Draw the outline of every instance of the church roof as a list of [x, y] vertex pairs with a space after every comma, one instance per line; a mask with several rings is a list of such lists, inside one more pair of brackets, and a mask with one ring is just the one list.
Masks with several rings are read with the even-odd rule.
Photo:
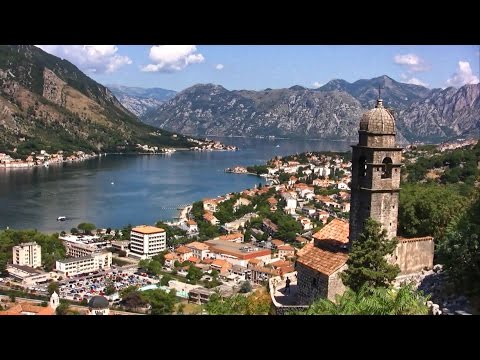
[[382, 100], [378, 98], [376, 107], [370, 110], [363, 114], [362, 118], [360, 122], [360, 130], [366, 131], [374, 133], [381, 133], [390, 134], [395, 133], [395, 123], [393, 115], [386, 109], [383, 106]]
[[335, 218], [331, 222], [326, 225], [312, 236], [316, 240], [334, 240], [343, 244], [348, 244], [349, 240], [349, 222]]
[[348, 255], [344, 253], [340, 252], [333, 252], [314, 247], [304, 253], [301, 257], [297, 259], [297, 262], [303, 265], [328, 276], [332, 274], [344, 265], [348, 259]]
[[109, 307], [109, 303], [107, 299], [104, 297], [99, 295], [97, 296], [92, 297], [88, 303], [88, 307], [90, 308], [97, 309], [105, 309]]

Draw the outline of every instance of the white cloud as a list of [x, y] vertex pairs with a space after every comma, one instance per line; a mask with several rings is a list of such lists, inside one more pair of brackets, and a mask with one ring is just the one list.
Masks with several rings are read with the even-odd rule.
[[399, 65], [406, 67], [408, 72], [416, 72], [425, 71], [429, 70], [430, 67], [425, 63], [425, 61], [418, 56], [414, 54], [405, 54], [403, 55], [395, 55], [394, 58], [394, 62]]
[[83, 70], [98, 73], [111, 73], [123, 66], [128, 64], [132, 64], [132, 61], [129, 57], [118, 54], [118, 47], [115, 45], [36, 45], [41, 49], [51, 54], [70, 61]]
[[150, 50], [149, 57], [153, 63], [143, 67], [141, 71], [150, 72], [173, 72], [182, 70], [191, 64], [200, 63], [205, 60], [204, 56], [200, 53], [198, 53], [195, 45], [158, 45], [156, 46], [152, 46]]
[[318, 88], [322, 86], [324, 84], [322, 83], [321, 83], [317, 81], [313, 83], [313, 87], [316, 88]]
[[217, 64], [215, 67], [216, 70], [223, 70], [224, 69], [224, 65], [222, 64]]
[[422, 81], [417, 78], [413, 77], [409, 79], [404, 83], [418, 85], [426, 87], [428, 87], [429, 84]]
[[459, 61], [458, 64], [459, 66], [457, 72], [454, 73], [451, 78], [449, 78], [446, 82], [448, 86], [453, 86], [458, 87], [462, 86], [466, 84], [476, 84], [480, 82], [478, 77], [473, 74], [469, 61]]

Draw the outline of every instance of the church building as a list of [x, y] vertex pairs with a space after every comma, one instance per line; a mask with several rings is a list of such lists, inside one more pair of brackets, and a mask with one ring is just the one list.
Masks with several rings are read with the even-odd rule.
[[[302, 303], [308, 304], [320, 297], [334, 300], [336, 294], [341, 294], [345, 289], [339, 275], [347, 267], [348, 251], [351, 245], [363, 230], [364, 222], [369, 217], [379, 222], [386, 231], [389, 239], [397, 236], [399, 196], [400, 188], [400, 174], [402, 163], [402, 148], [396, 145], [396, 130], [394, 115], [383, 106], [383, 101], [379, 98], [375, 107], [364, 114], [360, 122], [358, 144], [352, 146], [352, 167], [351, 206], [349, 223], [336, 218], [314, 235], [314, 243], [306, 245], [300, 252], [296, 264], [298, 287], [298, 295]], [[398, 243], [392, 259], [400, 268], [400, 276], [411, 274], [433, 267], [434, 242], [432, 236], [417, 238], [408, 238], [397, 237]]]

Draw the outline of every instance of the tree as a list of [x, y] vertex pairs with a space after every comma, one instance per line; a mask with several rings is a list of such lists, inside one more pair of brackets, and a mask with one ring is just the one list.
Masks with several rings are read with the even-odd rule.
[[154, 290], [148, 290], [141, 293], [141, 297], [146, 301], [152, 306], [151, 311], [151, 315], [159, 315], [170, 314], [173, 312], [176, 301], [177, 303], [176, 295], [176, 291], [172, 289], [170, 292], [166, 292], [160, 289]]
[[148, 302], [143, 298], [139, 292], [135, 291], [134, 292], [130, 292], [122, 298], [122, 304], [126, 307], [132, 309], [136, 309], [141, 308], [146, 306]]
[[438, 251], [440, 260], [444, 265], [444, 269], [453, 279], [458, 290], [474, 295], [480, 294], [480, 192], [478, 189], [471, 205], [453, 219], [450, 225], [447, 229], [444, 241], [440, 241], [438, 245]]
[[382, 287], [378, 288], [370, 288], [366, 286], [362, 286], [357, 293], [348, 288], [341, 296], [337, 294], [335, 302], [325, 299], [316, 300], [306, 311], [297, 313], [304, 315], [427, 315], [429, 311], [426, 303], [431, 296], [426, 296], [420, 291], [414, 289], [412, 285], [402, 285], [399, 289], [387, 288]]
[[186, 277], [191, 283], [195, 284], [201, 278], [203, 274], [201, 270], [195, 266], [194, 265], [190, 265], [188, 272], [186, 276]]
[[104, 291], [105, 295], [111, 295], [115, 293], [116, 291], [116, 289], [112, 281], [109, 281], [107, 285], [106, 286]]
[[224, 299], [217, 293], [211, 295], [210, 300], [205, 305], [205, 310], [212, 315], [233, 315], [237, 314], [242, 315], [268, 314], [271, 304], [271, 299], [266, 290], [262, 289], [247, 296], [238, 294], [228, 298]]
[[77, 235], [79, 233], [78, 229], [74, 227], [75, 228], [71, 228], [70, 232], [72, 233], [70, 234]]
[[357, 239], [353, 241], [351, 249], [347, 263], [348, 267], [341, 275], [344, 284], [349, 287], [354, 291], [358, 291], [365, 284], [371, 287], [388, 287], [391, 282], [395, 279], [400, 270], [398, 265], [393, 265], [389, 263], [386, 257], [394, 253], [397, 243], [397, 239], [387, 239], [386, 230], [382, 228], [380, 223], [368, 217], [365, 223], [364, 229]]
[[55, 292], [58, 294], [59, 292], [59, 283], [54, 281], [50, 283], [47, 288], [48, 294], [51, 295]]
[[160, 285], [163, 286], [168, 286], [170, 280], [173, 280], [173, 277], [171, 275], [167, 274], [166, 274], [164, 275], [163, 275], [160, 281]]
[[404, 184], [400, 193], [400, 198], [398, 218], [399, 222], [399, 233], [404, 236], [410, 237], [415, 236], [433, 236], [437, 239], [441, 239], [450, 221], [465, 208], [467, 201], [466, 197], [460, 196], [452, 184], [448, 186], [433, 184]]
[[165, 250], [152, 257], [152, 260], [157, 261], [163, 266], [165, 262], [165, 256], [169, 251], [167, 250]]
[[252, 291], [252, 287], [250, 282], [249, 281], [245, 281], [241, 284], [239, 292], [242, 293], [248, 293]]
[[59, 315], [67, 315], [67, 314], [69, 310], [69, 304], [62, 300], [60, 300], [60, 304], [59, 305], [56, 309], [56, 314]]
[[85, 235], [86, 234], [91, 234], [94, 229], [95, 231], [96, 227], [94, 224], [90, 223], [80, 223], [77, 227], [78, 229], [83, 231]]

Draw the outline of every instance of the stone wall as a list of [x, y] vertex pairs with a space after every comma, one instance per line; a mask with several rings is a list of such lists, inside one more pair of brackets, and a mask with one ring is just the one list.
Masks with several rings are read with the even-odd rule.
[[327, 276], [311, 269], [298, 262], [296, 263], [297, 277], [297, 284], [298, 288], [297, 292], [297, 296], [300, 304], [311, 304], [315, 298], [323, 298], [327, 297], [329, 288], [329, 280]]
[[331, 275], [330, 275], [328, 283], [328, 294], [327, 298], [332, 301], [335, 301], [335, 297], [338, 293], [338, 295], [342, 295], [346, 289], [346, 287], [343, 283], [340, 277], [340, 275], [347, 267], [346, 263], [344, 266], [343, 266]]
[[418, 272], [424, 269], [433, 269], [434, 243], [433, 238], [421, 238], [418, 240], [412, 240], [400, 241], [395, 251], [396, 261], [400, 268], [400, 275], [403, 275]]

